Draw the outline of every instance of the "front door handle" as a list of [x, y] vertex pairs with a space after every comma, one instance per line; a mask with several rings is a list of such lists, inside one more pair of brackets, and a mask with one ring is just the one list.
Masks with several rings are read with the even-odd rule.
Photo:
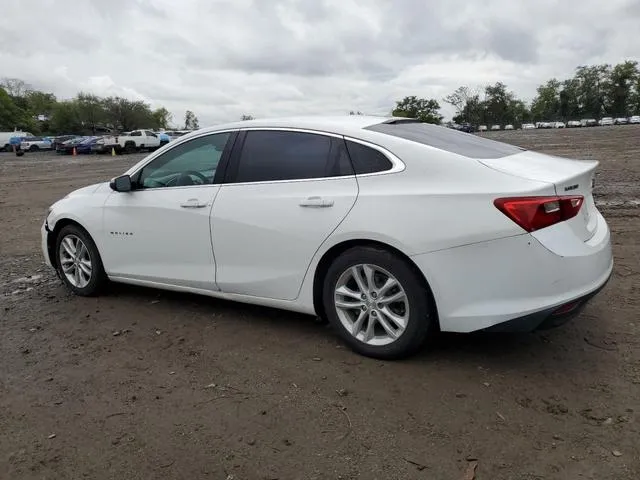
[[299, 205], [302, 207], [321, 208], [325, 208], [334, 206], [334, 201], [330, 199], [325, 199], [319, 196], [313, 196], [305, 199], [301, 201]]
[[180, 204], [180, 207], [185, 208], [203, 208], [207, 206], [207, 203], [202, 203], [197, 199], [196, 198], [192, 198]]

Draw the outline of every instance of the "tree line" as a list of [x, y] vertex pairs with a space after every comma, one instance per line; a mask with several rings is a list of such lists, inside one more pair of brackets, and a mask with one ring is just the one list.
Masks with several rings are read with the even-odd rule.
[[[530, 103], [521, 99], [502, 82], [475, 89], [462, 85], [444, 98], [443, 102], [451, 105], [455, 108], [454, 123], [469, 123], [473, 125], [511, 124], [515, 126], [540, 121], [564, 121], [588, 118], [598, 119], [606, 116], [623, 117], [640, 114], [640, 72], [637, 61], [627, 61], [613, 66], [609, 64], [577, 67], [572, 77], [562, 80], [553, 78], [542, 84], [536, 89], [536, 95]], [[443, 118], [440, 112], [440, 102], [435, 99], [422, 99], [415, 96], [410, 96], [396, 102], [392, 115], [416, 118], [424, 122], [439, 124]]]
[[101, 97], [90, 93], [80, 92], [73, 99], [59, 100], [54, 94], [36, 90], [21, 80], [12, 78], [5, 78], [0, 83], [0, 131], [24, 130], [36, 134], [52, 134], [75, 133], [94, 134], [109, 129], [120, 132], [143, 128], [154, 129], [198, 129], [199, 125], [196, 115], [191, 111], [185, 111], [184, 125], [176, 126], [172, 125], [173, 119], [171, 114], [164, 106], [153, 110], [148, 103], [138, 100], [131, 100], [117, 96]]
[[[572, 77], [562, 80], [552, 78], [539, 86], [531, 103], [521, 99], [502, 82], [480, 88], [461, 86], [441, 100], [455, 108], [454, 122], [476, 125], [511, 124], [515, 126], [540, 121], [563, 121], [593, 118], [628, 116], [640, 113], [640, 70], [637, 62], [629, 60], [615, 65], [578, 66]], [[161, 129], [179, 128], [194, 129], [199, 128], [198, 119], [192, 111], [186, 111], [183, 126], [172, 126], [172, 114], [163, 107], [153, 109], [145, 101], [136, 101], [116, 96], [102, 97], [83, 92], [68, 100], [58, 100], [54, 94], [36, 90], [21, 80], [9, 78], [0, 82], [0, 130], [22, 129], [36, 134], [93, 133], [105, 127], [120, 131], [142, 128]], [[439, 100], [409, 96], [397, 102], [391, 114], [395, 116], [412, 117], [425, 122], [438, 124], [443, 121]], [[254, 119], [251, 115], [243, 115], [242, 120]], [[362, 114], [351, 110], [350, 115]]]

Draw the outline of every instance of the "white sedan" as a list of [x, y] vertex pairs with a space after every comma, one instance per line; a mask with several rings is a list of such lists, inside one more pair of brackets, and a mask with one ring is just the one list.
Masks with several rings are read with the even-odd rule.
[[562, 159], [415, 120], [364, 116], [346, 116], [246, 121], [202, 129], [174, 140], [114, 179], [74, 191], [50, 207], [42, 229], [42, 247], [47, 263], [55, 268], [66, 285], [78, 295], [97, 295], [109, 280], [200, 294], [318, 315], [330, 321], [340, 336], [358, 353], [379, 358], [396, 358], [415, 353], [435, 331], [525, 330], [554, 326], [573, 316], [607, 282], [613, 267], [609, 228], [592, 199], [592, 184], [597, 162]]

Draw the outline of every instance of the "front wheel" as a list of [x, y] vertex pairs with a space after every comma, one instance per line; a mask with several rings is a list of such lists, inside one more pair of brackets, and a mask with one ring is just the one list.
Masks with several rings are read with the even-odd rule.
[[329, 321], [348, 345], [355, 351], [366, 356], [383, 359], [397, 359], [414, 354], [424, 345], [435, 323], [433, 302], [422, 278], [407, 261], [386, 250], [370, 247], [357, 247], [347, 251], [336, 259], [329, 268], [323, 284], [323, 305]]
[[57, 267], [61, 277], [66, 286], [77, 295], [86, 296], [93, 296], [98, 294], [106, 284], [107, 279], [97, 247], [89, 234], [83, 229], [76, 225], [67, 225], [61, 229], [56, 240]]

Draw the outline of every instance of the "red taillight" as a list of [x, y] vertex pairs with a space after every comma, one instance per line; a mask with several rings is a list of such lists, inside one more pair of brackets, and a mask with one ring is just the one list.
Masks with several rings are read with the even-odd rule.
[[504, 214], [528, 232], [532, 232], [572, 218], [577, 215], [583, 203], [583, 196], [536, 196], [532, 197], [515, 197], [499, 198], [494, 201], [494, 205]]

